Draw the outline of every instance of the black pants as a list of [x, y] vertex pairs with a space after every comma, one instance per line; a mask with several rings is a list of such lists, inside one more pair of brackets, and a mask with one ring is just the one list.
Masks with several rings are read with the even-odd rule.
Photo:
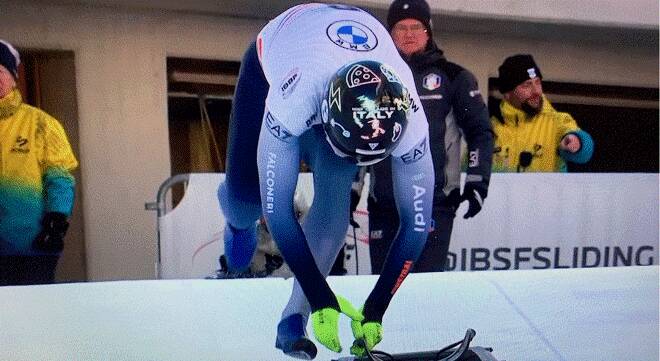
[[0, 255], [0, 286], [24, 285], [47, 284], [54, 283], [55, 273], [56, 268], [60, 255], [24, 256], [14, 256]]
[[[418, 260], [414, 265], [412, 272], [440, 272], [445, 270], [450, 240], [455, 214], [455, 207], [449, 206], [433, 206], [434, 230], [429, 233], [425, 246]], [[376, 204], [371, 198], [368, 206], [369, 212], [369, 247], [372, 270], [372, 274], [379, 274], [385, 262], [390, 247], [398, 230], [399, 224], [398, 214], [393, 204]]]
[[455, 209], [452, 207], [440, 206], [433, 209], [434, 230], [429, 232], [426, 244], [418, 260], [413, 267], [413, 272], [443, 272], [446, 268], [448, 252], [455, 214]]

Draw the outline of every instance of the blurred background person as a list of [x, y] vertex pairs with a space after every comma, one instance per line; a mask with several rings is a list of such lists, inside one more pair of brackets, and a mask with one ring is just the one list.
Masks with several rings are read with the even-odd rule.
[[64, 130], [58, 121], [43, 111], [24, 103], [16, 85], [20, 57], [14, 46], [0, 39], [0, 285], [21, 285], [53, 283], [56, 267], [64, 245], [64, 237], [68, 228], [68, 219], [73, 208], [75, 180], [71, 173], [78, 165]]
[[507, 57], [499, 68], [498, 87], [503, 96], [502, 102], [491, 110], [493, 128], [496, 134], [493, 164], [493, 171], [502, 172], [567, 172], [566, 161], [582, 164], [588, 162], [593, 155], [594, 143], [590, 134], [580, 128], [570, 114], [556, 111], [543, 93], [542, 74], [533, 57], [528, 54], [520, 54]]
[[[473, 217], [480, 211], [488, 192], [493, 144], [493, 137], [487, 107], [482, 99], [476, 79], [472, 73], [459, 65], [448, 61], [433, 39], [430, 9], [425, 0], [396, 0], [390, 6], [387, 17], [387, 26], [398, 50], [413, 72], [417, 89], [429, 124], [430, 144], [435, 172], [433, 215], [434, 226], [429, 234], [424, 250], [414, 267], [414, 272], [444, 271], [456, 210], [461, 202], [467, 200], [470, 206], [464, 218]], [[398, 228], [398, 218], [392, 196], [391, 171], [389, 162], [382, 162], [373, 166], [371, 196], [368, 204], [370, 228], [370, 253], [373, 273], [379, 273], [389, 248]], [[461, 136], [466, 139], [469, 157], [465, 186], [462, 195], [460, 191], [461, 159]]]

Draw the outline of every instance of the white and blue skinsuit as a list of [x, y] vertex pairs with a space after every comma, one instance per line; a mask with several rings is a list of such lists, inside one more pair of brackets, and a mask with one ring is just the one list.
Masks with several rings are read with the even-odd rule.
[[[361, 10], [340, 5], [306, 4], [291, 8], [267, 24], [244, 56], [235, 95], [229, 134], [226, 180], [218, 190], [221, 207], [228, 223], [235, 229], [249, 229], [263, 213], [275, 241], [295, 276], [294, 290], [282, 316], [302, 315], [304, 325], [310, 312], [329, 307], [339, 310], [336, 298], [325, 280], [343, 243], [348, 223], [351, 184], [357, 169], [355, 162], [337, 155], [326, 140], [321, 123], [321, 106], [329, 81], [340, 67], [356, 60], [373, 60], [390, 65], [399, 75], [410, 93], [413, 105], [408, 115], [408, 125], [392, 156], [393, 190], [401, 219], [399, 232], [392, 245], [381, 275], [365, 303], [363, 313], [366, 321], [380, 322], [394, 294], [423, 249], [430, 222], [434, 179], [433, 165], [428, 147], [428, 125], [415, 88], [413, 76], [405, 62], [401, 59], [386, 29], [372, 16]], [[301, 160], [312, 168], [314, 181], [314, 198], [309, 212], [301, 228], [296, 218], [293, 201]], [[248, 267], [255, 248], [254, 241], [244, 242], [238, 237], [225, 243], [225, 253], [230, 268], [240, 270]]]

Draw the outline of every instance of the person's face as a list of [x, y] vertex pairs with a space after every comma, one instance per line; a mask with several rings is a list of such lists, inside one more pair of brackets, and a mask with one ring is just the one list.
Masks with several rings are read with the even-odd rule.
[[424, 50], [430, 37], [425, 26], [419, 20], [413, 19], [405, 19], [396, 23], [391, 30], [391, 35], [398, 50], [407, 57], [409, 57], [413, 54]]
[[3, 98], [12, 91], [16, 84], [15, 80], [11, 72], [7, 69], [4, 66], [0, 65], [0, 99]]
[[543, 97], [542, 99], [543, 92], [541, 78], [535, 77], [520, 84], [511, 91], [505, 94], [504, 96], [507, 101], [515, 107], [524, 111], [530, 115], [534, 115], [539, 113], [543, 106]]

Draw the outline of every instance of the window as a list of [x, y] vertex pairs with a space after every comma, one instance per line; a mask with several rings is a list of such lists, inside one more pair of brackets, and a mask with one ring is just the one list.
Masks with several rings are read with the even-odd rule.
[[226, 145], [231, 105], [240, 63], [224, 61], [177, 58], [167, 58], [168, 91], [168, 117], [172, 175], [195, 172], [220, 172], [225, 170]]

